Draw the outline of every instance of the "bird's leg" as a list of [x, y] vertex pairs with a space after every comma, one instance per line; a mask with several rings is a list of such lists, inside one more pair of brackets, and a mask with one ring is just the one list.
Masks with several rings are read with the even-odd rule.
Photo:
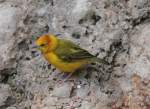
[[67, 73], [62, 72], [59, 76], [61, 78], [65, 78], [66, 74]]
[[59, 84], [63, 84], [65, 82], [70, 79], [70, 78], [73, 74], [73, 72], [70, 73], [66, 73], [64, 72], [59, 75], [59, 80], [57, 80], [58, 85]]
[[77, 75], [78, 79], [83, 79], [87, 74], [86, 69], [84, 68], [80, 69], [79, 68], [76, 72], [76, 77]]
[[68, 74], [67, 75], [63, 80], [63, 82], [65, 82], [70, 79], [70, 78], [73, 74], [75, 72], [72, 72]]
[[70, 79], [74, 72], [72, 72], [68, 74], [64, 81], [66, 81]]

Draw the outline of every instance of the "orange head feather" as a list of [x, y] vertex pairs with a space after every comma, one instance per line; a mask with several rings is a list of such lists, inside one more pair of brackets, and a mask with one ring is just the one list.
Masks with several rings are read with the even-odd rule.
[[57, 45], [57, 39], [54, 35], [50, 34], [45, 34], [47, 35], [43, 35], [39, 37], [36, 41], [36, 45], [39, 46], [40, 50], [44, 53], [50, 52], [51, 51], [55, 49]]

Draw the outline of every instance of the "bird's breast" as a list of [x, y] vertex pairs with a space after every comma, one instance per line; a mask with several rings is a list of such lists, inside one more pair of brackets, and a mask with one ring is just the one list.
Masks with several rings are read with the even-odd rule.
[[73, 72], [77, 69], [81, 67], [87, 63], [87, 61], [85, 60], [80, 60], [73, 62], [66, 62], [60, 59], [55, 53], [51, 52], [50, 53], [44, 54], [44, 56], [49, 63], [53, 65], [60, 70], [64, 72]]

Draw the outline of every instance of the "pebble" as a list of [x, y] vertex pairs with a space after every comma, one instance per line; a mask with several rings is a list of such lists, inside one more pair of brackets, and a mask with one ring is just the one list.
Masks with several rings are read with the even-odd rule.
[[73, 86], [72, 84], [65, 83], [61, 86], [56, 86], [53, 91], [52, 94], [54, 96], [58, 97], [62, 97], [69, 98], [70, 97]]
[[89, 92], [89, 86], [86, 85], [86, 86], [81, 87], [80, 85], [80, 88], [77, 88], [77, 96], [81, 98], [83, 98], [87, 96]]

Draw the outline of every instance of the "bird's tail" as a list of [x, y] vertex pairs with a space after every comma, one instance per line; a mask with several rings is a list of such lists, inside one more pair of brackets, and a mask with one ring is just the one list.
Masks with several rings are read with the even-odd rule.
[[92, 57], [92, 62], [96, 62], [101, 63], [108, 65], [110, 64], [105, 60], [100, 58], [94, 57], [93, 59]]

